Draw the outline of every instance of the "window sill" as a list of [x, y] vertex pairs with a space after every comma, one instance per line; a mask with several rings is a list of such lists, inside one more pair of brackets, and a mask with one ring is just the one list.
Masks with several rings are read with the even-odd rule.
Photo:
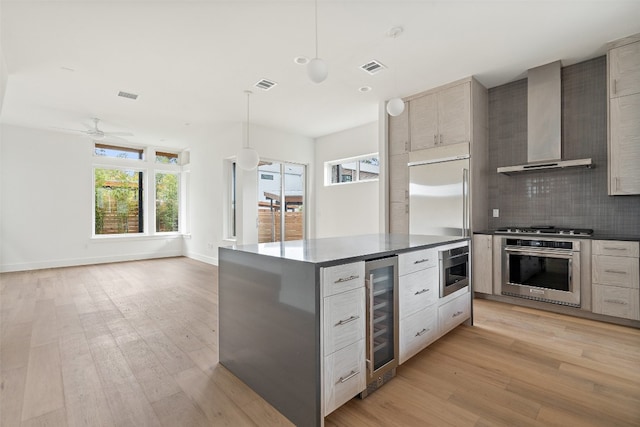
[[178, 233], [157, 233], [152, 235], [146, 234], [138, 234], [132, 235], [120, 234], [91, 236], [90, 240], [93, 242], [103, 242], [126, 241], [133, 241], [154, 240], [169, 239], [190, 238], [190, 234], [189, 236]]

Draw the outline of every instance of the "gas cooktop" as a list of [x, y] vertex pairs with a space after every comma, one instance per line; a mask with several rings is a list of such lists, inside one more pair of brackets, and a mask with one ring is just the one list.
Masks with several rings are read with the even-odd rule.
[[496, 230], [497, 233], [515, 234], [535, 234], [558, 235], [590, 236], [594, 233], [592, 229], [586, 229], [572, 228], [549, 226], [530, 226], [528, 227], [516, 226], [510, 227], [503, 227]]

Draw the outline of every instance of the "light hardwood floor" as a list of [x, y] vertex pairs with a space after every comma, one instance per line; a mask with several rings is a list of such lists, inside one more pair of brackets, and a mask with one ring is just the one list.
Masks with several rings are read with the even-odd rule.
[[[274, 426], [291, 425], [286, 419], [217, 362], [217, 268], [185, 258], [165, 259], [2, 274], [0, 290], [1, 338], [0, 345], [1, 393], [0, 420], [2, 426]], [[400, 367], [396, 378], [364, 400], [354, 399], [326, 418], [326, 426], [640, 426], [640, 330], [482, 300], [475, 302], [475, 327], [461, 326]]]

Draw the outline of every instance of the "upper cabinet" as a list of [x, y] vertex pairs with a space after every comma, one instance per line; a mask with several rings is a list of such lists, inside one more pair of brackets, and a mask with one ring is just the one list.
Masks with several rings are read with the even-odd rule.
[[608, 159], [609, 195], [631, 195], [640, 194], [640, 146], [640, 80], [640, 35], [635, 35], [613, 43], [613, 47], [608, 52], [608, 85], [609, 103], [608, 122], [609, 128]]
[[389, 134], [388, 138], [389, 142], [389, 155], [391, 156], [408, 153], [409, 149], [409, 112], [410, 106], [405, 104], [405, 109], [401, 115], [397, 116], [389, 116], [388, 132]]
[[450, 86], [416, 97], [409, 102], [409, 115], [411, 151], [415, 151], [440, 145], [451, 144], [463, 142], [470, 142], [470, 127], [471, 96], [470, 81]]

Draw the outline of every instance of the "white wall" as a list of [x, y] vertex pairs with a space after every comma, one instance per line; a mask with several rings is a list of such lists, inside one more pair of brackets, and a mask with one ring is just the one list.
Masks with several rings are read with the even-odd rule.
[[[240, 123], [219, 125], [203, 130], [191, 147], [189, 171], [189, 224], [190, 236], [164, 236], [132, 237], [124, 239], [92, 239], [93, 181], [92, 169], [93, 153], [91, 140], [85, 137], [50, 131], [0, 124], [0, 193], [2, 197], [0, 208], [0, 271], [12, 271], [160, 257], [185, 255], [216, 264], [218, 246], [233, 244], [224, 240], [223, 214], [225, 195], [224, 159], [233, 156], [241, 148], [242, 128]], [[313, 158], [313, 140], [268, 129], [252, 126], [252, 146], [258, 150], [262, 157], [310, 165]], [[246, 199], [243, 215], [245, 227], [240, 227], [239, 238], [244, 244], [256, 241], [257, 200], [256, 196], [257, 178], [256, 171], [242, 173], [238, 195]], [[309, 207], [313, 206], [313, 192], [309, 191]], [[308, 172], [313, 178], [313, 165]], [[312, 179], [308, 188], [313, 188]]]
[[[342, 236], [384, 232], [381, 228], [379, 200], [380, 196], [380, 181], [373, 181], [331, 186], [324, 186], [324, 162], [358, 156], [379, 151], [379, 130], [378, 121], [369, 124], [322, 137], [317, 139], [315, 148], [316, 182], [316, 207], [315, 211], [316, 225], [316, 238]], [[382, 164], [384, 160], [380, 152]]]

